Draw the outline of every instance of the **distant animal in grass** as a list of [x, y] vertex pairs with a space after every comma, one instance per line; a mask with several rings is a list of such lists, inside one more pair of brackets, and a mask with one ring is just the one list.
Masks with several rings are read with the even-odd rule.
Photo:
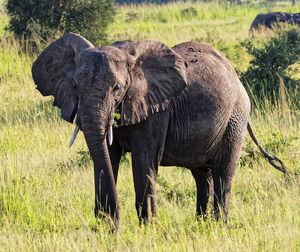
[[250, 30], [250, 32], [254, 32], [252, 31], [257, 30], [260, 28], [265, 27], [271, 29], [277, 24], [281, 22], [282, 22], [294, 25], [299, 25], [300, 27], [300, 13], [294, 13], [274, 12], [269, 12], [271, 13], [263, 14], [258, 14], [251, 25]]

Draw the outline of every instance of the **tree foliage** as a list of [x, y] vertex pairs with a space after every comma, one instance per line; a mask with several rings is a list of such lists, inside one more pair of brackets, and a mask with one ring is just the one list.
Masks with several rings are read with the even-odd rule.
[[300, 61], [300, 28], [294, 28], [289, 30], [285, 29], [279, 29], [276, 33], [260, 46], [256, 47], [255, 48], [253, 40], [248, 40], [242, 44], [248, 51], [249, 54], [253, 56], [253, 60], [250, 61], [250, 66], [246, 72], [242, 74], [242, 79], [244, 83], [248, 83], [248, 89], [252, 93], [262, 102], [266, 97], [273, 101], [279, 94], [280, 86], [282, 82], [288, 91], [294, 94], [298, 92], [297, 96], [299, 101], [299, 87], [300, 81], [292, 77], [290, 69], [290, 66]]
[[74, 32], [79, 33], [93, 43], [106, 41], [107, 37], [105, 32], [108, 25], [113, 19], [115, 12], [113, 0], [50, 0], [7, 0], [6, 8], [11, 17], [8, 29], [15, 33], [18, 37], [24, 34], [25, 38], [30, 38], [34, 33], [45, 39], [64, 32]]

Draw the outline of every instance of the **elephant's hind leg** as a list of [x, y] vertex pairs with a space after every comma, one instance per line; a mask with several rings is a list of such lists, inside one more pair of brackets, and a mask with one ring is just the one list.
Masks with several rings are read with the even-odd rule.
[[209, 166], [205, 167], [198, 168], [192, 169], [191, 168], [191, 172], [195, 180], [197, 189], [197, 203], [196, 212], [197, 216], [201, 217], [202, 215], [205, 219], [207, 216], [207, 211], [208, 205], [209, 203], [213, 204], [213, 196], [214, 192], [213, 183], [213, 179], [211, 170]]
[[243, 143], [247, 125], [247, 121], [243, 121], [238, 124], [237, 125], [235, 120], [234, 123], [229, 122], [228, 126], [224, 135], [223, 141], [213, 160], [212, 169], [214, 188], [214, 207], [215, 217], [218, 219], [220, 216], [220, 207], [223, 211], [223, 215], [225, 223], [227, 222], [228, 218], [232, 182], [239, 159], [242, 148]]

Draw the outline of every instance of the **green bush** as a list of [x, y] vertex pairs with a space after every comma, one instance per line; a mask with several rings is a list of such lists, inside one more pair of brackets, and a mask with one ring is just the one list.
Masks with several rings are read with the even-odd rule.
[[189, 8], [182, 9], [180, 12], [181, 16], [187, 19], [196, 17], [198, 12], [195, 8], [191, 7], [187, 7]]
[[115, 12], [113, 0], [91, 0], [87, 1], [83, 0], [21, 0], [8, 0], [6, 6], [8, 13], [11, 17], [8, 29], [13, 32], [18, 36], [23, 36], [27, 39], [36, 34], [44, 39], [58, 35], [65, 32], [72, 32], [79, 33], [93, 43], [100, 42], [105, 43], [107, 39], [106, 33], [105, 32], [108, 25], [113, 19]]
[[267, 41], [259, 43], [260, 44], [256, 48], [254, 40], [248, 40], [242, 43], [242, 44], [253, 57], [253, 60], [250, 61], [250, 66], [246, 72], [241, 75], [242, 82], [246, 84], [247, 92], [253, 94], [254, 98], [261, 102], [266, 101], [266, 98], [272, 102], [276, 101], [283, 83], [286, 91], [294, 96], [297, 103], [299, 103], [299, 99], [300, 95], [299, 90], [299, 86], [300, 80], [293, 77], [290, 67], [295, 63], [299, 63], [300, 57], [300, 28], [295, 28], [291, 29], [280, 29], [275, 32], [274, 36], [270, 37]]

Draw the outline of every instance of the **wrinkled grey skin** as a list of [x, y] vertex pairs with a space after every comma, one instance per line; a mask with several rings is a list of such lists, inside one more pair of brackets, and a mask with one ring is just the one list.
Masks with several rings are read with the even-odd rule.
[[281, 22], [288, 23], [294, 25], [299, 25], [300, 27], [300, 13], [294, 13], [274, 12], [268, 12], [270, 13], [262, 14], [258, 14], [252, 23], [250, 28], [250, 32], [252, 32], [255, 30], [259, 29], [260, 26], [266, 27], [273, 30], [273, 26], [277, 23]]
[[[44, 95], [52, 95], [56, 98], [53, 104], [61, 108], [63, 119], [72, 123], [77, 113], [76, 123], [83, 132], [94, 164], [95, 202], [95, 212], [96, 216], [102, 212], [109, 213], [118, 225], [119, 221], [119, 208], [116, 187], [119, 164], [122, 151], [131, 152], [136, 200], [136, 208], [140, 221], [147, 223], [156, 212], [156, 197], [155, 184], [159, 164], [166, 166], [180, 166], [188, 168], [196, 181], [197, 191], [197, 214], [205, 216], [209, 201], [213, 204], [214, 214], [219, 217], [219, 205], [223, 209], [225, 221], [228, 215], [231, 185], [242, 147], [249, 118], [250, 104], [247, 93], [226, 58], [210, 46], [194, 42], [186, 42], [171, 48], [160, 42], [152, 41], [142, 41], [138, 42], [126, 41], [118, 42], [111, 46], [96, 48], [81, 36], [70, 33], [57, 40], [47, 47], [34, 63], [32, 70], [33, 78], [39, 91]], [[109, 127], [114, 124], [114, 114], [117, 110], [121, 115], [121, 119], [113, 130], [114, 140], [110, 147], [107, 143], [106, 137]]]

